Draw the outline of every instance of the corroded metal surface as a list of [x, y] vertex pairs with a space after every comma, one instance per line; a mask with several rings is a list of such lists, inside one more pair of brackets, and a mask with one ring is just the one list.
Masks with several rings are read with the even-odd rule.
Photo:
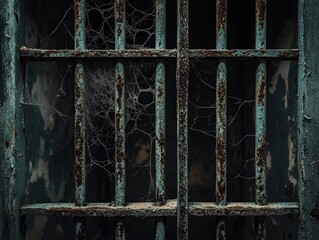
[[[256, 164], [255, 169], [255, 173], [256, 203], [259, 205], [265, 205], [267, 196], [266, 191], [266, 158], [267, 154], [266, 147], [267, 149], [266, 130], [266, 64], [266, 60], [261, 60], [257, 68], [256, 79], [256, 93], [255, 116], [256, 133], [255, 136], [255, 160]], [[267, 0], [256, 0], [256, 33], [255, 48], [261, 50], [266, 49], [266, 42]], [[256, 221], [256, 239], [266, 239], [266, 218], [257, 218]]]
[[[216, 85], [216, 202], [225, 205], [227, 200], [227, 194], [226, 196], [227, 188], [227, 176], [226, 172], [227, 158], [227, 105], [226, 101], [227, 97], [227, 66], [225, 60], [221, 60], [218, 64], [217, 70]], [[227, 0], [220, 0], [216, 2], [216, 49], [227, 49]]]
[[[119, 207], [125, 205], [125, 183], [126, 179], [125, 166], [126, 165], [125, 160], [125, 105], [125, 77], [124, 62], [117, 62], [115, 72], [115, 81], [116, 85], [115, 90], [115, 205]], [[126, 41], [126, 32], [125, 25], [126, 21], [125, 12], [125, 0], [114, 0], [115, 26], [115, 50], [121, 50], [125, 49]], [[115, 234], [115, 239], [120, 240], [125, 239], [125, 219], [120, 218], [116, 219]]]
[[[21, 208], [22, 215], [36, 215], [59, 216], [96, 216], [113, 217], [117, 216], [121, 217], [128, 216], [140, 217], [161, 216], [177, 216], [178, 202], [177, 200], [167, 200], [166, 204], [162, 206], [159, 206], [151, 202], [129, 203], [124, 206], [115, 206], [114, 203], [90, 203], [82, 207], [78, 207], [71, 203], [56, 203], [34, 204], [26, 205]], [[298, 213], [299, 209], [298, 203], [272, 203], [263, 206], [248, 202], [238, 203], [230, 203], [225, 206], [220, 205], [216, 203], [202, 202], [189, 202], [189, 214], [195, 216], [263, 216], [282, 215], [294, 213]]]
[[[166, 180], [166, 173], [165, 168], [166, 164], [166, 74], [165, 63], [162, 61], [158, 61], [156, 66], [155, 81], [155, 105], [156, 109], [155, 116], [155, 168], [156, 188], [155, 192], [156, 196], [156, 201], [158, 205], [164, 205], [166, 201]], [[156, 0], [155, 4], [156, 12], [156, 32], [155, 36], [156, 44], [155, 49], [166, 49], [166, 0]], [[156, 221], [156, 231], [155, 235], [157, 240], [163, 240], [166, 238], [165, 223], [165, 219], [159, 217]]]
[[219, 240], [224, 240], [228, 239], [226, 237], [226, 225], [224, 221], [220, 221], [217, 225], [216, 235], [216, 239]]
[[[20, 54], [22, 58], [26, 58], [30, 61], [35, 60], [52, 61], [63, 60], [86, 59], [120, 58], [175, 58], [177, 54], [177, 49], [144, 49], [134, 50], [130, 49], [120, 50], [55, 50], [33, 49], [22, 47], [20, 50]], [[244, 60], [254, 58], [272, 59], [281, 60], [298, 60], [299, 53], [299, 49], [235, 49], [231, 50], [221, 49], [189, 49], [189, 58], [235, 58]]]
[[20, 1], [12, 0], [5, 0], [0, 2], [0, 26], [1, 40], [0, 45], [1, 49], [0, 70], [1, 83], [0, 106], [1, 124], [0, 133], [1, 140], [0, 175], [0, 239], [20, 239], [20, 205], [24, 195], [25, 167], [24, 156], [24, 117], [19, 94], [22, 93], [23, 83], [20, 79], [20, 67], [25, 67], [20, 63], [18, 47], [21, 43], [22, 38], [21, 19], [21, 5]]
[[[85, 157], [86, 153], [85, 148], [85, 112], [84, 99], [85, 89], [84, 68], [83, 63], [77, 62], [75, 69], [75, 86], [74, 90], [75, 102], [75, 119], [74, 134], [75, 170], [75, 206], [84, 206], [86, 203], [86, 164]], [[85, 6], [85, 0], [74, 0], [74, 22], [75, 20], [74, 29], [74, 42], [75, 50], [81, 50], [85, 49]], [[75, 221], [76, 228], [75, 238], [80, 240], [86, 238], [85, 233], [85, 218], [76, 218]]]
[[178, 165], [177, 168], [178, 192], [177, 196], [178, 198], [177, 221], [177, 235], [178, 239], [188, 239], [188, 89], [189, 67], [189, 62], [188, 51], [189, 45], [188, 4], [188, 0], [177, 0], [177, 7], [178, 18], [177, 23], [178, 28], [177, 47], [177, 68], [176, 72], [177, 90], [177, 161]]
[[318, 141], [319, 131], [318, 133], [319, 111], [318, 105], [319, 99], [319, 80], [318, 61], [319, 43], [318, 45], [319, 30], [317, 26], [317, 21], [313, 20], [318, 18], [318, 14], [319, 8], [318, 1], [314, 0], [299, 0], [299, 34], [299, 48], [300, 50], [298, 80], [298, 164], [299, 180], [298, 184], [300, 208], [299, 221], [299, 234], [298, 239], [304, 240], [307, 239], [317, 239], [319, 234], [318, 222], [316, 215], [312, 216], [312, 211], [316, 209], [318, 202], [319, 176], [318, 153], [319, 155]]

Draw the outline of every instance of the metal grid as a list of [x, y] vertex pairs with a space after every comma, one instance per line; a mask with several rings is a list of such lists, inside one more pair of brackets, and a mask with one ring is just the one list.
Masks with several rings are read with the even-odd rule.
[[[76, 231], [76, 239], [85, 239], [85, 216], [92, 216], [116, 217], [115, 239], [125, 239], [125, 217], [129, 216], [142, 217], [151, 216], [156, 218], [156, 239], [165, 239], [165, 223], [164, 218], [168, 216], [177, 216], [177, 239], [188, 239], [188, 216], [218, 216], [217, 233], [217, 239], [226, 239], [225, 216], [256, 216], [256, 239], [266, 239], [266, 229], [265, 222], [266, 216], [298, 213], [298, 203], [266, 203], [266, 65], [266, 59], [285, 60], [298, 60], [299, 51], [295, 49], [266, 49], [266, 0], [256, 0], [256, 38], [255, 49], [249, 49], [227, 50], [227, 0], [216, 0], [216, 49], [203, 50], [199, 49], [189, 50], [188, 23], [188, 0], [177, 0], [177, 20], [178, 28], [176, 49], [166, 49], [166, 0], [156, 0], [156, 49], [130, 50], [125, 50], [125, 0], [114, 0], [115, 18], [115, 50], [85, 50], [85, 0], [74, 0], [75, 32], [75, 50], [43, 50], [22, 48], [19, 56], [28, 61], [35, 60], [45, 60], [50, 61], [71, 59], [76, 61], [75, 78], [75, 203], [30, 204], [21, 207], [21, 216], [30, 215], [65, 216], [75, 217]], [[156, 58], [156, 121], [156, 202], [138, 203], [125, 203], [125, 78], [123, 61], [127, 58]], [[115, 123], [115, 157], [116, 161], [115, 172], [115, 203], [86, 203], [85, 188], [86, 177], [85, 160], [85, 130], [84, 103], [85, 85], [83, 61], [87, 59], [107, 59], [116, 58], [116, 69], [115, 73], [116, 85], [115, 100], [116, 104]], [[258, 59], [259, 62], [256, 75], [256, 147], [255, 151], [256, 165], [256, 203], [227, 203], [227, 172], [226, 168], [227, 162], [227, 113], [226, 104], [227, 94], [227, 60], [231, 58], [248, 59]], [[216, 101], [216, 201], [211, 203], [197, 202], [188, 202], [188, 88], [189, 62], [191, 58], [212, 58], [218, 60], [217, 74]], [[176, 77], [177, 85], [177, 137], [178, 189], [177, 200], [167, 200], [165, 194], [165, 110], [165, 69], [164, 58], [175, 58], [177, 63]]]

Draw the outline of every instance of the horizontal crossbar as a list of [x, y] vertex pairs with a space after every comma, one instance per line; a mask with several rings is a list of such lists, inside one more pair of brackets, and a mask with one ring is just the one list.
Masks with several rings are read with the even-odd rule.
[[[164, 49], [166, 50], [153, 49], [109, 50], [60, 50], [38, 49], [31, 49], [23, 47], [20, 50], [20, 56], [29, 60], [38, 60], [46, 61], [63, 60], [86, 59], [116, 58], [175, 58], [177, 55], [177, 49]], [[226, 50], [206, 49], [191, 49], [189, 52], [189, 58], [235, 58], [244, 59], [257, 58], [279, 60], [297, 60], [299, 55], [299, 49], [269, 49], [265, 50], [247, 49]]]
[[[85, 206], [81, 207], [76, 206], [72, 203], [45, 203], [24, 205], [21, 209], [21, 215], [34, 215], [57, 216], [66, 216], [70, 217], [77, 216], [93, 216], [116, 217], [132, 216], [135, 217], [148, 217], [171, 216], [176, 216], [177, 208], [177, 200], [168, 200], [164, 206], [157, 206], [151, 202], [130, 203], [124, 206], [119, 207], [115, 207], [113, 203], [90, 203]], [[217, 205], [216, 203], [200, 202], [190, 202], [188, 208], [189, 215], [198, 216], [264, 216], [281, 215], [298, 213], [299, 209], [298, 203], [272, 203], [262, 206], [247, 202], [243, 203], [230, 203], [225, 206]]]

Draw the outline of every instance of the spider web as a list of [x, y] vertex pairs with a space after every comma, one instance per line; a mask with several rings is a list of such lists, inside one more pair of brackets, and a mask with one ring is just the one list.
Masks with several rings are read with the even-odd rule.
[[[152, 152], [154, 143], [155, 131], [155, 115], [154, 96], [155, 90], [154, 81], [155, 63], [128, 62], [126, 65], [126, 96], [125, 100], [126, 138], [126, 152], [127, 158], [132, 168], [147, 168], [149, 173], [149, 187], [148, 196], [152, 195], [154, 188], [152, 172], [152, 162], [153, 156]], [[115, 70], [114, 65], [108, 64], [88, 64], [86, 70], [86, 112], [87, 146], [89, 158], [89, 167], [97, 166], [103, 168], [110, 176], [114, 176], [114, 158], [115, 126], [114, 122], [115, 114], [115, 100], [114, 98], [116, 89], [115, 80]]]
[[[191, 136], [196, 139], [191, 140], [192, 149], [190, 149], [190, 156], [198, 167], [198, 158], [205, 163], [210, 162], [201, 170], [210, 174], [215, 174], [215, 169], [211, 169], [211, 159], [215, 159], [216, 119], [216, 72], [217, 66], [216, 62], [199, 60], [191, 61], [190, 89], [189, 106], [189, 128]], [[242, 180], [247, 181], [248, 185], [253, 186], [255, 177], [254, 174], [254, 156], [249, 155], [249, 149], [254, 149], [254, 126], [248, 127], [242, 122], [246, 114], [253, 116], [253, 108], [255, 103], [254, 94], [254, 85], [247, 84], [247, 89], [251, 88], [248, 94], [240, 94], [241, 91], [232, 86], [236, 81], [241, 81], [237, 70], [239, 62], [228, 62], [228, 87], [227, 100], [228, 158], [230, 166], [228, 177], [230, 177], [231, 190]], [[207, 177], [202, 179], [207, 183], [200, 186], [205, 186], [211, 188], [214, 186], [209, 186], [211, 178]], [[248, 78], [254, 78], [254, 73], [250, 76], [244, 75]]]
[[[126, 48], [148, 48], [154, 45], [155, 27], [155, 7], [153, 1], [144, 1], [143, 5], [137, 1], [127, 0], [126, 3], [126, 23], [125, 27], [126, 33]], [[115, 44], [114, 33], [114, 1], [90, 0], [87, 4], [87, 24], [86, 28], [87, 40], [87, 47], [91, 49], [114, 49]]]

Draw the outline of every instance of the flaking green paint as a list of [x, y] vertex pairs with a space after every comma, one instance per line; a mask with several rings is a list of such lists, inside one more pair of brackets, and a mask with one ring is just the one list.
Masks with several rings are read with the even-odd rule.
[[3, 0], [0, 5], [1, 57], [1, 66], [0, 70], [1, 78], [1, 86], [3, 93], [1, 96], [1, 154], [0, 161], [1, 167], [0, 171], [1, 177], [1, 186], [0, 190], [1, 200], [0, 206], [1, 210], [0, 223], [0, 239], [20, 239], [20, 205], [23, 200], [24, 182], [24, 134], [23, 130], [24, 124], [22, 105], [20, 103], [20, 97], [22, 86], [20, 80], [19, 46], [22, 40], [21, 31], [21, 2], [13, 0]]
[[300, 214], [299, 217], [299, 239], [317, 239], [319, 234], [318, 219], [310, 214], [319, 201], [319, 166], [318, 162], [319, 150], [319, 110], [318, 105], [319, 101], [319, 97], [318, 93], [319, 89], [319, 77], [318, 62], [319, 42], [318, 44], [319, 30], [317, 24], [319, 5], [316, 0], [299, 0], [299, 47], [300, 51], [299, 64], [298, 95], [298, 147], [299, 189]]

